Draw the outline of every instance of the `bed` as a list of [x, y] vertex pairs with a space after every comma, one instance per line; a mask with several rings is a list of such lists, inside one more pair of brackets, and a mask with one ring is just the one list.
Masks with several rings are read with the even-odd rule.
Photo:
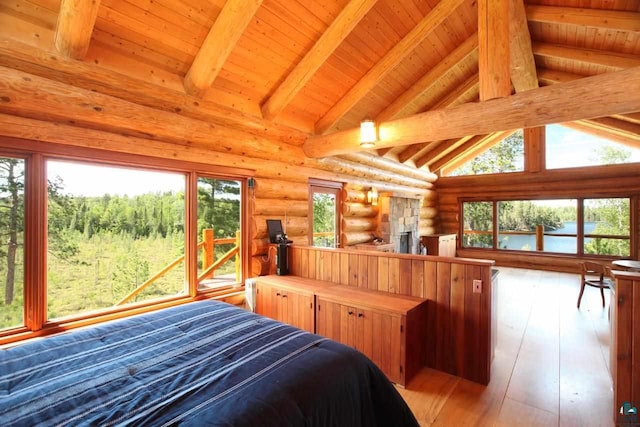
[[417, 422], [401, 397], [377, 367], [359, 352], [340, 344], [221, 302], [200, 301], [38, 340], [0, 351], [0, 425], [93, 425], [294, 426], [416, 426]]

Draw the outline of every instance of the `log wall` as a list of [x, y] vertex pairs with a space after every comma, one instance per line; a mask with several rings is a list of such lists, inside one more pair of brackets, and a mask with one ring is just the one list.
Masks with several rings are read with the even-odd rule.
[[[438, 205], [439, 225], [443, 233], [460, 233], [461, 200], [558, 199], [605, 197], [631, 197], [637, 213], [640, 206], [640, 169], [635, 165], [622, 164], [598, 167], [546, 170], [535, 173], [512, 173], [497, 175], [454, 177], [446, 177], [438, 180]], [[533, 252], [519, 253], [478, 249], [464, 249], [459, 242], [458, 256], [495, 259], [498, 265], [526, 268], [542, 269], [571, 272], [579, 272], [579, 264], [583, 259], [576, 256], [566, 255], [546, 255]], [[631, 257], [637, 259], [640, 255], [638, 241], [640, 241], [640, 217], [632, 215], [631, 233], [632, 237]]]
[[[293, 246], [291, 251], [290, 270], [293, 275], [346, 285], [405, 295], [415, 296], [428, 299], [428, 324], [423, 336], [427, 350], [427, 366], [485, 384], [489, 381], [490, 376], [492, 331], [491, 327], [493, 290], [491, 272], [493, 261], [348, 250], [305, 247]], [[473, 293], [473, 280], [481, 280], [483, 284], [483, 293]]]

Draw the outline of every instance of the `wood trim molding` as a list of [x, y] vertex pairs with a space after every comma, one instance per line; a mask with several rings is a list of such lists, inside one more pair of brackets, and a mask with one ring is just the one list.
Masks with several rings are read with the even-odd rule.
[[263, 0], [226, 0], [222, 9], [195, 58], [184, 79], [185, 90], [190, 94], [200, 96], [210, 87], [222, 68], [227, 58], [246, 28], [261, 5]]
[[56, 49], [62, 54], [70, 58], [82, 60], [85, 56], [89, 47], [101, 0], [62, 0], [60, 6], [54, 39]]
[[532, 46], [534, 55], [539, 56], [564, 59], [590, 64], [603, 66], [613, 70], [620, 70], [640, 66], [640, 58], [638, 55], [626, 54], [599, 50], [574, 47], [548, 43], [533, 42]]

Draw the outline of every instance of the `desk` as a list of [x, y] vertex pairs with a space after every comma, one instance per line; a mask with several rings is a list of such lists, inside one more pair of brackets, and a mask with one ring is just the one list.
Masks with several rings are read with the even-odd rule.
[[616, 261], [612, 261], [612, 265], [632, 270], [640, 270], [640, 261], [636, 260], [614, 260]]

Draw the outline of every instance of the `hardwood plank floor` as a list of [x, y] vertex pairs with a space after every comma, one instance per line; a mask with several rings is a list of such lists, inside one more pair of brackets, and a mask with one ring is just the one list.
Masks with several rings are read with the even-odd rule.
[[422, 426], [613, 426], [612, 401], [612, 386], [609, 370], [609, 295], [605, 292], [606, 306], [602, 307], [599, 290], [587, 287], [579, 310], [576, 306], [580, 283], [580, 275], [508, 268], [499, 268], [498, 291], [498, 337], [490, 385], [484, 386], [427, 368], [423, 369], [405, 389], [398, 389], [413, 411]]

